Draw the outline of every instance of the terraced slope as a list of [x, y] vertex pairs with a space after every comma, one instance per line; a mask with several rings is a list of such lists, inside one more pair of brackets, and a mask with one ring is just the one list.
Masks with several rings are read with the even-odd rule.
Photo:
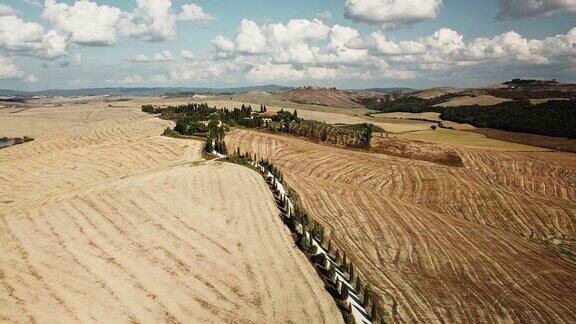
[[[43, 120], [45, 132], [38, 132], [36, 141], [0, 150], [0, 322], [300, 322], [337, 323], [343, 321], [339, 311], [305, 257], [297, 251], [287, 229], [280, 221], [272, 195], [258, 174], [237, 165], [202, 161], [199, 142], [158, 137], [167, 123], [133, 109], [107, 109], [92, 107], [82, 112], [73, 108], [55, 110], [35, 109], [27, 112], [36, 120]], [[19, 131], [17, 117], [27, 126], [28, 120], [22, 116], [0, 116], [0, 129]]]
[[305, 206], [316, 219], [333, 231], [337, 245], [345, 249], [371, 284], [397, 322], [464, 322], [469, 323], [506, 321], [568, 323], [576, 321], [576, 266], [570, 255], [576, 253], [576, 171], [568, 166], [540, 158], [534, 153], [518, 153], [460, 149], [465, 165], [462, 169], [368, 153], [343, 150], [311, 143], [292, 138], [235, 129], [227, 138], [229, 150], [237, 147], [271, 160], [299, 194]]

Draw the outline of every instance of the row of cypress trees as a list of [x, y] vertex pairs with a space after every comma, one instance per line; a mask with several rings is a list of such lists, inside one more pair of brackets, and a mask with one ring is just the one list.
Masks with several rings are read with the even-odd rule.
[[[342, 310], [346, 321], [350, 323], [354, 322], [352, 315], [352, 304], [347, 301], [351, 291], [347, 284], [341, 281], [337, 274], [338, 270], [344, 274], [346, 281], [351, 285], [364, 308], [370, 314], [366, 314], [373, 323], [385, 323], [388, 317], [387, 312], [382, 307], [377, 296], [358, 272], [352, 261], [348, 258], [347, 254], [336, 247], [322, 225], [312, 219], [302, 206], [297, 194], [287, 184], [281, 171], [267, 159], [260, 159], [248, 153], [242, 154], [238, 147], [235, 153], [229, 157], [233, 162], [238, 160], [245, 161], [253, 165], [257, 161], [256, 165], [261, 166], [265, 177], [269, 172], [272, 176], [266, 179], [274, 193], [284, 221], [293, 233], [296, 242], [301, 251], [303, 251], [314, 265], [324, 282], [327, 289], [336, 300]], [[276, 181], [281, 183], [287, 194], [283, 196], [276, 187]], [[328, 254], [328, 258], [320, 252], [316, 244], [320, 245]]]

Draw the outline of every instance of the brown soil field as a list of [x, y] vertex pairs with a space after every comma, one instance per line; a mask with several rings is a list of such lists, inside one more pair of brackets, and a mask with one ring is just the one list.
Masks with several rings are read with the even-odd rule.
[[446, 146], [423, 142], [396, 138], [384, 137], [384, 134], [380, 133], [381, 135], [375, 134], [373, 139], [371, 151], [373, 152], [386, 154], [388, 155], [425, 161], [451, 166], [462, 166], [463, 164], [462, 160], [456, 151]]
[[28, 109], [25, 114], [0, 115], [0, 130], [9, 134], [35, 135], [34, 142], [0, 149], [0, 322], [63, 323], [73, 322], [260, 323], [290, 322], [305, 323], [341, 323], [342, 316], [306, 257], [297, 250], [289, 231], [280, 220], [273, 196], [259, 174], [244, 167], [220, 162], [203, 160], [200, 154], [201, 142], [158, 136], [169, 123], [140, 112], [138, 108], [107, 108], [101, 103], [86, 107]]
[[516, 143], [541, 147], [568, 152], [576, 152], [576, 139], [572, 139], [548, 136], [533, 134], [513, 132], [506, 131], [488, 128], [476, 128], [468, 131], [481, 134], [493, 139]]
[[576, 168], [548, 154], [543, 159], [533, 152], [504, 152], [476, 149], [457, 149], [464, 161], [464, 167], [453, 167], [365, 152], [345, 150], [281, 136], [234, 129], [226, 138], [229, 149], [241, 149], [269, 159], [278, 167], [291, 187], [297, 191], [306, 209], [331, 232], [336, 245], [345, 251], [382, 301], [395, 322], [453, 322], [476, 323], [483, 322], [574, 323], [576, 319], [576, 265], [574, 258], [576, 237]]
[[494, 105], [499, 104], [503, 102], [510, 101], [509, 99], [500, 98], [488, 95], [481, 95], [479, 96], [463, 96], [454, 98], [446, 102], [441, 103], [435, 106], [446, 107], [453, 107], [473, 105], [486, 106]]

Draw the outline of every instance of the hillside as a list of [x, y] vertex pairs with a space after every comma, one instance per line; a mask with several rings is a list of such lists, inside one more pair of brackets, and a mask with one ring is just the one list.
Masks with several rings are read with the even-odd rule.
[[0, 96], [13, 96], [22, 97], [45, 96], [101, 96], [105, 95], [116, 96], [157, 96], [167, 94], [176, 94], [181, 93], [194, 94], [232, 94], [245, 93], [254, 91], [271, 92], [289, 91], [292, 87], [279, 86], [275, 85], [266, 85], [264, 86], [254, 86], [230, 88], [217, 88], [195, 87], [155, 87], [149, 88], [143, 87], [125, 88], [121, 87], [113, 88], [97, 88], [75, 89], [55, 89], [35, 91], [28, 91], [0, 90]]
[[272, 195], [259, 174], [241, 166], [203, 160], [200, 154], [202, 142], [158, 136], [170, 123], [140, 112], [140, 107], [106, 108], [104, 102], [89, 106], [34, 108], [15, 113], [0, 110], [0, 131], [14, 133], [34, 131], [35, 141], [0, 150], [0, 263], [0, 322], [16, 323], [83, 322], [159, 322], [166, 323], [231, 322], [248, 323], [263, 322], [342, 323], [342, 316], [304, 255], [295, 248], [292, 238], [280, 218]]
[[510, 99], [500, 98], [488, 95], [484, 95], [474, 96], [462, 95], [464, 96], [459, 96], [442, 103], [437, 104], [436, 106], [443, 107], [450, 107], [469, 106], [476, 105], [483, 106], [487, 106], [499, 104], [503, 102], [510, 101]]
[[576, 247], [576, 223], [571, 212], [576, 208], [575, 169], [531, 154], [459, 149], [464, 161], [464, 167], [452, 167], [364, 152], [345, 150], [288, 137], [236, 129], [227, 139], [228, 148], [237, 148], [268, 159], [278, 167], [291, 187], [296, 191], [313, 218], [329, 229], [337, 247], [344, 250], [371, 284], [371, 290], [380, 297], [393, 322], [547, 322], [568, 323], [576, 321], [576, 301], [565, 297], [576, 294], [576, 264], [570, 261]]
[[410, 94], [411, 96], [422, 99], [432, 99], [443, 96], [451, 94], [457, 94], [465, 91], [465, 89], [456, 88], [450, 87], [439, 87], [437, 88], [433, 88], [421, 91], [418, 91]]
[[291, 101], [296, 103], [317, 105], [322, 106], [328, 106], [342, 108], [363, 108], [362, 104], [358, 102], [359, 94], [355, 92], [331, 89], [303, 88], [299, 88], [293, 90], [281, 93], [280, 96], [283, 100]]

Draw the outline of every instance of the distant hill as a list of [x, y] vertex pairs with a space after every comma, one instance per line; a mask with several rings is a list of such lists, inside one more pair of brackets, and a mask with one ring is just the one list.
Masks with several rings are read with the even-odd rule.
[[282, 100], [286, 100], [301, 104], [305, 104], [343, 108], [363, 108], [358, 96], [359, 92], [347, 91], [334, 89], [318, 88], [300, 88], [280, 93], [280, 97]]
[[372, 92], [390, 94], [388, 93], [393, 93], [402, 92], [400, 93], [413, 92], [417, 90], [412, 88], [397, 87], [393, 87], [391, 88], [375, 88], [363, 89], [360, 91]]
[[26, 91], [4, 90], [0, 89], [0, 96], [9, 97], [22, 97], [45, 96], [82, 96], [101, 95], [124, 96], [141, 96], [176, 95], [180, 93], [185, 94], [211, 94], [215, 95], [222, 94], [234, 94], [245, 93], [254, 91], [273, 92], [279, 92], [294, 89], [289, 87], [274, 85], [266, 85], [264, 86], [254, 86], [230, 88], [183, 87], [144, 87], [126, 88], [122, 87], [112, 88], [97, 88], [75, 89], [65, 90], [59, 89], [55, 89], [36, 91]]
[[450, 94], [456, 94], [462, 92], [463, 92], [467, 89], [456, 88], [452, 87], [435, 87], [437, 88], [433, 88], [421, 91], [414, 92], [412, 95], [415, 97], [422, 99], [432, 99], [444, 96]]

